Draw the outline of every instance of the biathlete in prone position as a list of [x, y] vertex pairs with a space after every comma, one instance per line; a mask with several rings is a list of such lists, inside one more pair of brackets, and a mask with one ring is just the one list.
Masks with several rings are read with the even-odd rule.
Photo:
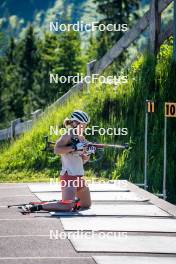
[[61, 156], [62, 168], [60, 175], [62, 197], [61, 201], [48, 202], [25, 205], [21, 207], [23, 213], [29, 213], [38, 211], [42, 210], [47, 211], [70, 211], [81, 208], [89, 208], [91, 205], [90, 191], [84, 179], [84, 164], [89, 161], [90, 155], [95, 153], [96, 148], [92, 146], [85, 148], [86, 142], [84, 135], [84, 131], [87, 125], [90, 121], [89, 117], [84, 111], [77, 110], [72, 113], [70, 118], [65, 119], [64, 123], [65, 127], [70, 127], [67, 133], [64, 134], [56, 143], [54, 149], [54, 153]]

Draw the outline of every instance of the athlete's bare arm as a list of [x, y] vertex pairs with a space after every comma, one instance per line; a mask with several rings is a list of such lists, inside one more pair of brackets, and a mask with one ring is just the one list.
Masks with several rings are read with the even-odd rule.
[[91, 157], [85, 154], [83, 154], [81, 155], [83, 162], [83, 164], [87, 163], [89, 160], [90, 158]]
[[54, 153], [57, 155], [69, 153], [74, 151], [74, 148], [72, 146], [68, 146], [70, 143], [71, 145], [71, 136], [67, 134], [63, 135], [56, 143], [54, 149]]
[[[64, 154], [68, 153], [73, 152], [75, 151], [73, 147], [67, 145], [71, 144], [71, 136], [67, 134], [66, 134], [64, 135], [57, 141], [55, 146], [54, 149], [54, 153], [57, 155]], [[83, 153], [79, 155], [82, 157], [83, 161], [84, 164], [89, 161], [90, 157]], [[81, 137], [81, 140], [85, 140], [85, 138], [83, 137]]]

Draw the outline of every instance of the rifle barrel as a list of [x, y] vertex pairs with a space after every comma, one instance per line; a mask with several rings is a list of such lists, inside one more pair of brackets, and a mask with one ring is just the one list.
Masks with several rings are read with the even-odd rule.
[[87, 144], [90, 146], [95, 146], [97, 148], [103, 148], [108, 147], [115, 148], [124, 149], [128, 148], [128, 144], [120, 145], [110, 144], [106, 144], [92, 143]]

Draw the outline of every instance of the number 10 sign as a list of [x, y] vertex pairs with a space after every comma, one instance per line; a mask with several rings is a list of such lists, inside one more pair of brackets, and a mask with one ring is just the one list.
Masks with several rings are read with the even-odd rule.
[[166, 102], [165, 105], [165, 116], [168, 117], [176, 117], [176, 103], [172, 102]]

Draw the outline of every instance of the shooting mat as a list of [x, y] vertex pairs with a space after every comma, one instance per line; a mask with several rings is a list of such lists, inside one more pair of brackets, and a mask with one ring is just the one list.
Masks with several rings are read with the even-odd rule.
[[75, 218], [65, 217], [61, 217], [60, 219], [64, 228], [64, 230], [83, 230], [88, 231], [86, 230], [101, 231], [116, 231], [139, 232], [176, 232], [176, 219], [156, 218], [140, 218], [128, 217], [130, 218], [122, 217], [100, 217], [96, 216], [98, 217], [79, 217]]
[[[95, 192], [93, 191], [99, 192], [97, 191], [104, 192], [109, 192], [107, 191], [116, 192], [128, 192], [129, 190], [129, 188], [127, 188], [127, 181], [116, 181], [113, 183], [99, 183], [89, 184], [89, 182], [88, 181], [89, 190]], [[35, 193], [44, 192], [57, 192], [61, 191], [61, 189], [60, 184], [52, 183], [43, 183], [39, 184], [28, 184], [28, 188], [29, 188], [31, 192]]]
[[[91, 192], [91, 200], [94, 201], [127, 201], [141, 202], [148, 201], [148, 200], [143, 197], [141, 197], [135, 193], [133, 192], [95, 192]], [[36, 193], [34, 193], [37, 198], [42, 201], [48, 201], [57, 200], [61, 200], [61, 192], [45, 192], [47, 193], [42, 192]]]
[[161, 217], [165, 216], [166, 217], [170, 216], [169, 214], [154, 205], [150, 205], [148, 204], [144, 205], [142, 204], [138, 205], [134, 204], [135, 205], [129, 204], [108, 204], [110, 205], [104, 204], [93, 204], [90, 209], [85, 210], [81, 210], [77, 212], [51, 212], [50, 214], [53, 216], [92, 216], [90, 215], [95, 216], [95, 215], [100, 216], [152, 216]]
[[118, 235], [114, 236], [108, 236], [103, 238], [95, 234], [89, 237], [81, 235], [74, 236], [74, 234], [69, 236], [69, 238], [76, 251], [81, 252], [123, 252], [156, 253], [176, 253], [176, 237], [168, 236], [156, 236], [130, 235], [126, 234], [128, 235], [123, 237]]
[[163, 256], [165, 257], [155, 256], [157, 257], [145, 256], [93, 256], [93, 258], [97, 264], [123, 264], [121, 263], [130, 264], [149, 264], [147, 263], [154, 264], [174, 264], [176, 263], [176, 259], [175, 257], [171, 257]]

